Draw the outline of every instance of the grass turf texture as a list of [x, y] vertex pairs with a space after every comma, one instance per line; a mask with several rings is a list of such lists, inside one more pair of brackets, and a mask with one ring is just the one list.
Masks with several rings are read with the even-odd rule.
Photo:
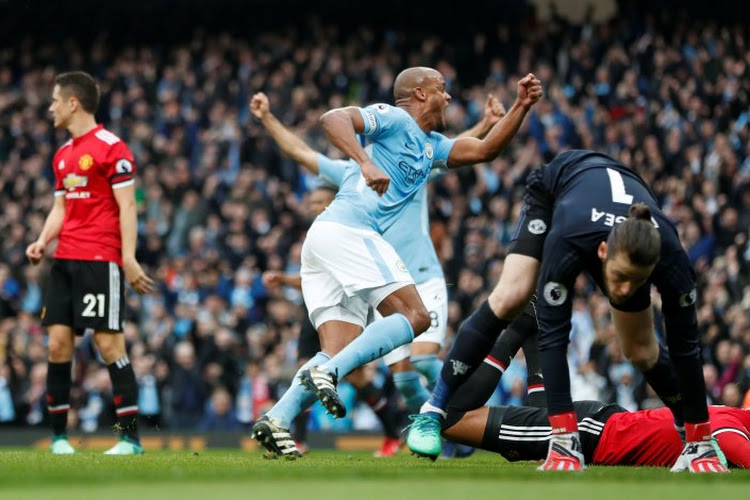
[[142, 456], [103, 456], [100, 452], [84, 451], [72, 456], [53, 456], [43, 450], [0, 450], [0, 498], [67, 499], [180, 499], [225, 500], [234, 498], [317, 499], [397, 499], [401, 498], [458, 499], [502, 498], [526, 500], [535, 498], [554, 499], [640, 500], [668, 498], [714, 500], [748, 498], [750, 490], [750, 471], [735, 471], [725, 476], [672, 474], [666, 469], [622, 467], [618, 468], [590, 467], [582, 474], [537, 472], [533, 463], [509, 463], [494, 454], [478, 453], [467, 459], [430, 461], [413, 457], [404, 452], [391, 459], [375, 459], [367, 452], [316, 451], [297, 461], [265, 460], [260, 452], [229, 450], [214, 450], [195, 453], [188, 451], [154, 451]]

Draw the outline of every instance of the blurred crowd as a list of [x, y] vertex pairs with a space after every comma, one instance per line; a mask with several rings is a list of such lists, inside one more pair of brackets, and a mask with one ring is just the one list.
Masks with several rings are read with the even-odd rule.
[[[127, 142], [138, 165], [139, 242], [137, 258], [159, 283], [158, 293], [143, 297], [128, 293], [125, 338], [140, 387], [139, 408], [146, 424], [174, 429], [241, 429], [258, 417], [287, 387], [296, 367], [296, 344], [303, 316], [300, 293], [288, 288], [266, 288], [260, 279], [263, 270], [299, 271], [301, 246], [308, 224], [307, 193], [321, 182], [282, 155], [248, 111], [248, 99], [255, 91], [266, 91], [275, 114], [316, 149], [337, 157], [318, 125], [319, 115], [333, 107], [393, 101], [391, 90], [396, 73], [407, 66], [426, 65], [441, 70], [453, 99], [447, 113], [449, 136], [477, 123], [489, 92], [510, 107], [518, 78], [532, 71], [544, 82], [546, 95], [529, 116], [511, 145], [493, 162], [451, 173], [429, 185], [431, 232], [444, 266], [450, 299], [448, 340], [496, 282], [520, 207], [525, 178], [529, 171], [570, 147], [603, 151], [631, 166], [645, 178], [674, 222], [697, 273], [698, 303], [708, 401], [733, 406], [750, 405], [750, 38], [746, 24], [724, 25], [674, 14], [624, 12], [610, 23], [572, 25], [557, 15], [543, 24], [533, 17], [444, 43], [441, 36], [360, 27], [350, 31], [310, 18], [304, 28], [291, 26], [241, 36], [197, 30], [189, 40], [143, 45], [114, 45], [103, 35], [84, 45], [68, 39], [55, 44], [36, 43], [31, 37], [0, 49], [0, 422], [5, 425], [42, 426], [45, 422], [46, 337], [39, 320], [49, 262], [35, 268], [25, 263], [24, 248], [37, 237], [53, 202], [51, 158], [68, 133], [53, 130], [47, 111], [55, 73], [72, 69], [88, 70], [99, 80], [103, 94], [97, 119]], [[659, 404], [636, 369], [625, 360], [615, 337], [606, 300], [584, 275], [577, 284], [569, 355], [574, 398], [602, 399], [635, 409]], [[87, 333], [76, 347], [70, 428], [90, 432], [112, 424], [109, 377]], [[499, 385], [492, 402], [524, 404], [525, 369], [521, 355]], [[658, 294], [654, 294], [657, 332], [662, 335]], [[376, 425], [365, 416], [358, 427]]]

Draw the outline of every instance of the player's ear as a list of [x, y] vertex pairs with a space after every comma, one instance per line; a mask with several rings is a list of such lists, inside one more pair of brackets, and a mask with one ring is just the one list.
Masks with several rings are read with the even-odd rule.
[[69, 108], [72, 113], [80, 107], [80, 103], [77, 98], [73, 95], [70, 95], [67, 99], [67, 103]]
[[602, 241], [598, 247], [597, 252], [597, 254], [600, 259], [600, 260], [605, 261], [607, 257], [607, 245], [605, 241]]
[[421, 87], [415, 87], [413, 90], [414, 95], [417, 99], [421, 101], [425, 101], [426, 99], [426, 94], [423, 88]]

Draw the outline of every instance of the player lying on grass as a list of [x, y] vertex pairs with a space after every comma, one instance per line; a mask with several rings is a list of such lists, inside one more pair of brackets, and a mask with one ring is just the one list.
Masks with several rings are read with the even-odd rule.
[[[515, 322], [499, 336], [489, 355], [465, 383], [458, 389], [449, 402], [446, 420], [443, 425], [442, 436], [452, 441], [499, 453], [510, 461], [544, 459], [549, 448], [551, 430], [543, 383], [536, 388], [537, 392], [529, 394], [529, 406], [520, 407], [506, 406], [482, 407], [497, 387], [504, 370], [522, 345], [530, 373], [538, 369], [538, 346], [526, 339], [536, 340], [537, 326], [532, 315], [522, 315], [528, 320]], [[584, 459], [588, 464], [601, 465], [669, 466], [675, 462], [685, 445], [674, 425], [673, 414], [669, 408], [631, 412], [615, 404], [607, 404], [596, 401], [574, 402]], [[712, 434], [732, 467], [750, 468], [750, 411], [722, 406], [708, 406]], [[699, 464], [708, 470], [714, 463], [709, 460]]]
[[[580, 401], [574, 403], [585, 461], [589, 464], [606, 466], [625, 465], [671, 467], [683, 451], [684, 444], [675, 428], [671, 411], [667, 407], [663, 408], [631, 412], [615, 404], [606, 404], [596, 401]], [[509, 461], [532, 460], [544, 460], [547, 455], [551, 432], [547, 408], [501, 406], [481, 408], [467, 412], [449, 412], [442, 434], [447, 439], [501, 454]], [[730, 467], [750, 468], [750, 411], [731, 407], [711, 405], [709, 409], [712, 435], [725, 455]], [[713, 467], [713, 462], [707, 462], [701, 467]]]

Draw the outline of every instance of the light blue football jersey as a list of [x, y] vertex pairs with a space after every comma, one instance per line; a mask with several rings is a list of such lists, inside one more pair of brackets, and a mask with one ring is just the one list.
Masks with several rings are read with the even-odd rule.
[[350, 166], [345, 169], [337, 196], [328, 208], [320, 215], [318, 219], [363, 229], [371, 229], [383, 235], [399, 218], [404, 218], [409, 227], [405, 234], [413, 234], [420, 222], [419, 218], [402, 217], [407, 207], [422, 189], [433, 167], [445, 164], [455, 141], [436, 132], [424, 133], [413, 118], [403, 109], [385, 104], [376, 104], [359, 109], [365, 124], [363, 135], [369, 140], [371, 149], [369, 153], [375, 165], [390, 177], [390, 184], [386, 193], [381, 197], [367, 185], [358, 164], [352, 161]]
[[[414, 196], [403, 211], [401, 215], [381, 236], [393, 247], [404, 262], [412, 277], [418, 285], [434, 278], [444, 279], [443, 269], [437, 255], [429, 233], [429, 217], [426, 186], [423, 186]], [[318, 162], [319, 176], [326, 181], [336, 187], [340, 186], [346, 173], [347, 168], [359, 169], [358, 165], [354, 162], [346, 160], [335, 160], [318, 153]], [[430, 180], [436, 177], [432, 174]]]

